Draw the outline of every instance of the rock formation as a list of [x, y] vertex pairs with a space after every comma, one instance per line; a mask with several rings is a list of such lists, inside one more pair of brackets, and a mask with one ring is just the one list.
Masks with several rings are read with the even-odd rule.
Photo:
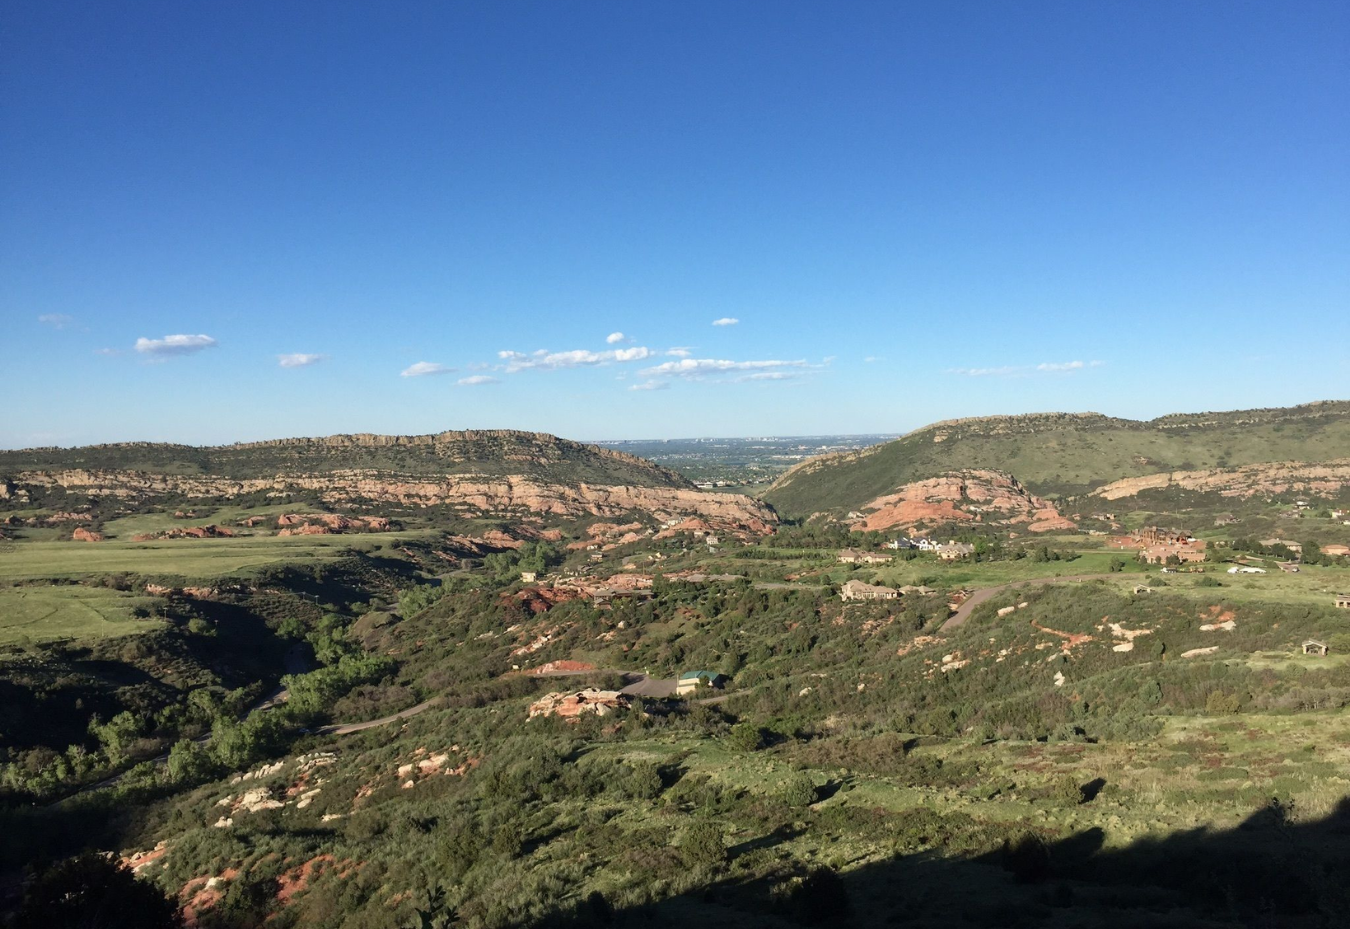
[[895, 492], [872, 500], [861, 508], [863, 516], [851, 523], [850, 528], [863, 531], [882, 530], [946, 522], [982, 522], [998, 525], [1025, 525], [1029, 531], [1037, 532], [1075, 529], [1075, 524], [1060, 514], [1053, 504], [1029, 492], [1011, 475], [993, 470], [967, 470], [905, 485]]
[[1350, 459], [1336, 459], [1322, 463], [1284, 462], [1252, 465], [1233, 468], [1167, 472], [1148, 476], [1118, 480], [1092, 491], [1092, 496], [1113, 500], [1134, 496], [1144, 491], [1177, 488], [1187, 490], [1218, 493], [1228, 497], [1245, 498], [1257, 495], [1274, 495], [1292, 492], [1334, 496], [1350, 484]]

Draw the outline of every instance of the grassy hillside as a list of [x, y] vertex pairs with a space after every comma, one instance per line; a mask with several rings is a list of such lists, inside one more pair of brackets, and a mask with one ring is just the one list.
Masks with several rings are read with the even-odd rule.
[[1040, 414], [947, 421], [926, 427], [897, 440], [859, 452], [811, 459], [784, 474], [764, 496], [785, 515], [802, 516], [815, 512], [855, 508], [906, 483], [962, 468], [995, 468], [1010, 472], [1036, 493], [1080, 493], [1117, 479], [1175, 470], [1187, 470], [1281, 461], [1318, 461], [1350, 456], [1350, 401], [1333, 401], [1288, 408], [1221, 413], [1175, 414], [1144, 422], [1113, 418], [1097, 414]]
[[0, 477], [27, 470], [91, 469], [132, 470], [163, 474], [216, 476], [241, 479], [279, 475], [316, 474], [358, 469], [406, 475], [531, 475], [554, 482], [686, 488], [690, 483], [675, 473], [632, 455], [543, 434], [504, 430], [474, 430], [417, 436], [341, 435], [318, 438], [299, 438], [211, 447], [150, 443], [123, 443], [75, 448], [41, 448], [0, 452]]

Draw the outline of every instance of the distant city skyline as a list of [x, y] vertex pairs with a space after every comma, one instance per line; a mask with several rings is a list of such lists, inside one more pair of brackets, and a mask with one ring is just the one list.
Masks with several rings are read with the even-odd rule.
[[1034, 4], [779, 3], [222, 6], [21, 1], [0, 13], [7, 38], [0, 82], [0, 292], [10, 401], [0, 419], [0, 448], [158, 440], [205, 444], [342, 433], [420, 434], [467, 428], [523, 428], [588, 441], [901, 434], [943, 418], [1086, 410], [1130, 419], [1350, 399], [1350, 68], [1350, 6], [1330, 3]]

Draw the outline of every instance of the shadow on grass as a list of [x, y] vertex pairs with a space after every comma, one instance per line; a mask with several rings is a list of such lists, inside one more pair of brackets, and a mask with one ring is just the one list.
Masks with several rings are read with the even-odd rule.
[[732, 847], [729, 874], [713, 875], [697, 890], [627, 910], [590, 898], [542, 923], [554, 929], [578, 929], [583, 926], [788, 926], [792, 925], [978, 927], [1069, 926], [1156, 927], [1225, 926], [1306, 929], [1344, 926], [1350, 909], [1350, 798], [1345, 798], [1330, 816], [1314, 822], [1292, 823], [1287, 808], [1274, 801], [1232, 830], [1199, 828], [1112, 848], [1100, 827], [1049, 842], [1031, 829], [997, 849], [966, 857], [945, 858], [930, 852], [899, 854], [889, 860], [835, 871], [806, 863], [785, 861], [771, 877], [735, 878], [736, 857], [780, 843], [771, 836]]

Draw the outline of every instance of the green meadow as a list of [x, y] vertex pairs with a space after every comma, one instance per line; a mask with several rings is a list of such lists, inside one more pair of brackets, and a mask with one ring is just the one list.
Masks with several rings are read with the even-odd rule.
[[0, 645], [59, 640], [106, 638], [139, 633], [162, 627], [163, 623], [154, 617], [161, 603], [157, 598], [132, 594], [105, 588], [93, 588], [74, 585], [0, 588]]
[[162, 540], [136, 543], [111, 540], [99, 543], [84, 543], [49, 541], [22, 542], [0, 556], [0, 579], [16, 580], [69, 579], [125, 572], [149, 577], [170, 576], [187, 580], [208, 580], [279, 563], [310, 563], [336, 560], [349, 551], [373, 551], [393, 542], [427, 535], [415, 532], [317, 536], [251, 536], [234, 538]]

